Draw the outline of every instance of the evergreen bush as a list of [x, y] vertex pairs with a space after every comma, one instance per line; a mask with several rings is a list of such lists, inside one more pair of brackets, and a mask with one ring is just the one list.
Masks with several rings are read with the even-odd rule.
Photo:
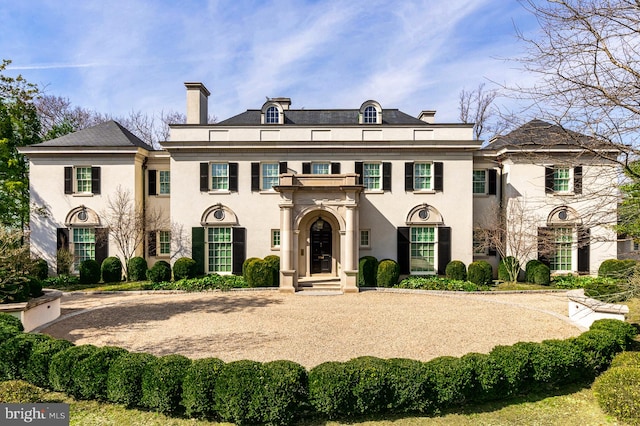
[[146, 275], [148, 268], [147, 261], [142, 257], [134, 257], [129, 260], [128, 265], [128, 280], [135, 281], [142, 281], [146, 280]]
[[4, 342], [0, 342], [0, 380], [5, 380], [22, 379], [28, 365], [28, 360], [31, 354], [34, 344], [39, 341], [51, 339], [49, 336], [37, 334], [21, 333], [15, 335]]
[[34, 262], [32, 268], [31, 274], [40, 280], [45, 280], [48, 276], [49, 273], [47, 261], [41, 258], [37, 258]]
[[182, 257], [177, 259], [173, 266], [173, 273], [175, 281], [176, 280], [196, 278], [197, 274], [197, 262], [190, 258], [186, 257]]
[[462, 261], [456, 260], [452, 260], [446, 265], [445, 272], [446, 278], [457, 280], [465, 281], [467, 278], [467, 270], [465, 265]]
[[629, 367], [640, 368], [640, 352], [632, 351], [623, 352], [616, 355], [613, 359], [611, 363], [610, 368], [621, 367]]
[[280, 257], [276, 255], [269, 255], [264, 258], [264, 261], [271, 272], [273, 276], [272, 281], [272, 286], [279, 286], [280, 280]]
[[27, 361], [26, 367], [23, 371], [22, 375], [24, 379], [38, 386], [45, 388], [51, 388], [49, 377], [49, 370], [52, 357], [56, 354], [73, 346], [73, 343], [63, 339], [55, 339], [51, 338], [49, 339], [39, 340], [34, 342], [31, 352]]
[[624, 260], [614, 259], [609, 259], [602, 262], [598, 270], [598, 277], [621, 279], [627, 279], [631, 277], [636, 268], [637, 264], [635, 260], [628, 259]]
[[195, 418], [206, 418], [211, 419], [215, 417], [214, 392], [217, 379], [224, 362], [216, 358], [195, 359], [187, 370], [184, 379], [182, 386], [182, 404], [185, 408], [185, 412], [188, 417]]
[[107, 347], [100, 347], [87, 357], [80, 360], [72, 366], [70, 373], [74, 384], [75, 391], [74, 396], [81, 399], [93, 399], [103, 401], [107, 400], [107, 380], [110, 367], [117, 358], [127, 353], [124, 348], [105, 346]]
[[514, 256], [508, 256], [500, 261], [498, 269], [498, 279], [502, 281], [509, 282], [513, 281], [514, 282], [518, 280], [518, 276], [520, 267], [519, 262]]
[[416, 360], [396, 358], [387, 360], [388, 367], [388, 383], [392, 396], [389, 406], [390, 411], [396, 413], [420, 413], [433, 412], [435, 409], [434, 402], [434, 392], [431, 379], [430, 372], [425, 363]]
[[399, 269], [398, 263], [394, 260], [388, 259], [384, 259], [379, 262], [377, 269], [376, 282], [378, 287], [393, 287], [398, 283], [400, 274]]
[[487, 285], [491, 284], [493, 279], [493, 270], [491, 264], [483, 260], [475, 261], [470, 264], [468, 270], [467, 279], [471, 282], [480, 286]]
[[532, 371], [533, 384], [535, 382], [535, 388], [541, 391], [546, 391], [572, 383], [583, 381], [582, 375], [584, 362], [584, 356], [578, 345], [577, 346], [571, 338], [566, 340], [547, 340], [536, 346], [530, 353], [530, 360]]
[[92, 259], [88, 259], [81, 262], [79, 266], [79, 276], [81, 284], [97, 284], [100, 280], [100, 264], [96, 261]]
[[81, 345], [79, 346], [72, 346], [57, 353], [53, 356], [49, 365], [49, 381], [53, 390], [67, 393], [71, 395], [75, 395], [79, 392], [73, 380], [72, 370], [77, 363], [91, 355], [99, 349], [93, 345]]
[[534, 284], [549, 286], [551, 282], [551, 272], [549, 267], [545, 264], [541, 264], [536, 266], [534, 270]]
[[246, 274], [245, 278], [249, 287], [270, 287], [274, 286], [274, 278], [271, 267], [262, 259], [256, 258], [247, 264], [245, 272]]
[[355, 405], [355, 400], [352, 390], [355, 379], [353, 369], [347, 367], [345, 363], [330, 361], [321, 364], [311, 369], [309, 373], [309, 401], [312, 407], [318, 412], [330, 419], [333, 419], [344, 416], [352, 416], [356, 414]]
[[448, 356], [443, 356], [431, 360], [425, 363], [426, 368], [433, 394], [431, 396], [432, 403], [438, 410], [450, 407], [461, 405], [467, 402], [468, 395], [474, 395], [476, 390], [479, 386], [476, 379], [475, 370], [475, 365], [459, 358]]
[[242, 360], [223, 364], [215, 384], [214, 393], [214, 408], [221, 420], [241, 424], [253, 424], [261, 422], [263, 409], [261, 397], [261, 391], [264, 387], [264, 371], [260, 362], [246, 360]]
[[377, 278], [378, 261], [375, 257], [371, 256], [364, 256], [359, 259], [358, 284], [359, 287], [375, 287]]
[[29, 298], [30, 297], [34, 298], [42, 296], [44, 294], [43, 289], [43, 285], [42, 281], [38, 278], [34, 276], [30, 276], [32, 277], [28, 277], [29, 294]]
[[169, 263], [163, 260], [158, 260], [147, 272], [147, 279], [155, 283], [169, 281], [171, 281], [171, 267]]
[[152, 360], [146, 364], [142, 378], [142, 393], [141, 404], [146, 407], [164, 414], [179, 414], [183, 411], [181, 403], [182, 389], [182, 384], [188, 368], [191, 364], [191, 360], [181, 355], [174, 354], [165, 356]]
[[292, 361], [281, 360], [264, 363], [262, 367], [264, 375], [264, 385], [262, 398], [263, 415], [260, 421], [269, 424], [278, 424], [285, 425], [292, 424], [302, 415], [302, 407], [306, 406], [308, 398], [308, 374], [304, 367]]
[[544, 263], [536, 259], [532, 259], [527, 262], [525, 268], [525, 282], [530, 283], [535, 283], [535, 273], [536, 267]]
[[146, 365], [157, 358], [153, 355], [145, 353], [124, 353], [113, 361], [110, 366], [107, 378], [107, 400], [114, 403], [124, 404], [128, 408], [136, 407], [141, 405], [142, 393], [142, 378]]
[[22, 380], [11, 380], [7, 381], [0, 381], [0, 403], [7, 404], [42, 403], [45, 399], [45, 392], [41, 389], [34, 385]]
[[391, 387], [389, 382], [388, 373], [388, 367], [385, 360], [369, 356], [364, 356], [349, 360], [344, 365], [352, 378], [351, 389], [351, 396], [350, 401], [352, 405], [348, 407], [348, 412], [360, 415], [367, 414], [379, 414], [386, 410], [392, 399]]
[[610, 369], [599, 376], [595, 381], [593, 385], [594, 394], [600, 406], [604, 412], [630, 424], [640, 424], [640, 369], [632, 367], [616, 367]]
[[118, 282], [122, 281], [122, 264], [119, 258], [114, 256], [110, 256], [105, 259], [102, 263], [101, 268], [102, 281], [106, 283]]
[[242, 268], [242, 274], [246, 282], [247, 280], [247, 282], [251, 279], [248, 276], [247, 268], [249, 264], [256, 260], [260, 260], [260, 258], [254, 257], [249, 257], [251, 258], [247, 258], [243, 263]]

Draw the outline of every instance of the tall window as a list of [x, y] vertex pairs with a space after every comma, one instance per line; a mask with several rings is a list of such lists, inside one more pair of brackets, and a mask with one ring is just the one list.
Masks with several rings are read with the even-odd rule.
[[76, 193], [92, 193], [92, 167], [75, 167], [76, 181]]
[[213, 227], [211, 228], [207, 228], [207, 254], [208, 272], [215, 273], [228, 273], [232, 272], [232, 228], [228, 227]]
[[573, 233], [573, 228], [556, 228], [554, 231], [554, 253], [551, 259], [551, 270], [558, 271], [572, 271], [572, 255]]
[[486, 170], [473, 170], [473, 180], [472, 184], [473, 188], [473, 194], [486, 194]]
[[170, 194], [170, 171], [162, 170], [160, 171], [159, 172], [159, 193], [162, 194]]
[[281, 236], [280, 229], [272, 229], [271, 232], [271, 248], [279, 248], [281, 243]]
[[227, 163], [211, 163], [211, 191], [220, 190], [229, 190], [229, 172]]
[[367, 106], [364, 111], [363, 119], [363, 123], [368, 124], [376, 124], [377, 122], [377, 111], [375, 107], [373, 106]]
[[381, 177], [382, 179], [381, 167], [382, 167], [381, 163], [363, 163], [363, 182], [365, 189], [370, 190], [382, 190], [382, 184]]
[[432, 190], [432, 163], [414, 163], [414, 190]]
[[171, 251], [171, 238], [170, 231], [158, 231], [159, 249], [159, 253], [161, 256], [170, 255]]
[[274, 186], [279, 185], [279, 171], [280, 165], [277, 163], [262, 163], [261, 166], [262, 187], [260, 188], [263, 190], [270, 190]]
[[331, 172], [331, 164], [329, 163], [312, 163], [311, 166], [311, 173], [314, 174], [330, 174]]
[[268, 124], [278, 124], [279, 122], [279, 111], [277, 107], [275, 106], [270, 106], [266, 111], [265, 118], [265, 122]]
[[435, 273], [436, 269], [436, 261], [435, 257], [436, 243], [436, 231], [435, 227], [411, 227], [411, 238], [410, 242], [411, 248], [411, 273]]
[[78, 270], [80, 263], [85, 260], [91, 259], [95, 259], [95, 249], [96, 247], [95, 228], [73, 228], [73, 238], [74, 260], [74, 269]]
[[559, 192], [570, 192], [570, 168], [554, 168], [553, 175], [553, 187], [554, 191]]

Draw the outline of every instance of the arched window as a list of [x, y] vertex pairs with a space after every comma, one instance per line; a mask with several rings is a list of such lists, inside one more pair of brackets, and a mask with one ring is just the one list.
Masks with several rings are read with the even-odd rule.
[[377, 122], [377, 111], [375, 107], [373, 106], [367, 106], [364, 111], [363, 119], [363, 123], [368, 124], [376, 124]]
[[265, 123], [268, 124], [278, 124], [279, 122], [279, 111], [277, 107], [275, 106], [271, 106], [266, 110], [265, 119]]

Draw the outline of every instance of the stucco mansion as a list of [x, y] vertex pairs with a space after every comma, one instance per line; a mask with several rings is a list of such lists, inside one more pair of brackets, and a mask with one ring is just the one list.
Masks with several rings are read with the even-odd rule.
[[[30, 233], [32, 252], [48, 261], [51, 273], [56, 273], [56, 251], [67, 248], [77, 260], [119, 255], [117, 247], [111, 240], [103, 217], [109, 198], [126, 190], [142, 210], [160, 212], [164, 225], [158, 229], [147, 229], [138, 253], [151, 264], [160, 259], [171, 261], [183, 256], [193, 257], [201, 273], [240, 274], [244, 259], [274, 254], [280, 257], [280, 289], [293, 292], [315, 279], [333, 279], [344, 292], [357, 291], [358, 260], [366, 255], [397, 260], [402, 274], [441, 274], [449, 261], [456, 259], [468, 264], [481, 258], [497, 266], [499, 256], [478, 232], [487, 223], [517, 206], [521, 214], [510, 221], [502, 238], [527, 230], [533, 239], [550, 236], [551, 252], [543, 256], [554, 272], [595, 273], [603, 260], [618, 257], [617, 235], [610, 226], [616, 222], [615, 165], [572, 144], [559, 141], [560, 128], [535, 120], [483, 146], [483, 141], [474, 139], [472, 124], [437, 124], [433, 110], [424, 110], [416, 117], [369, 100], [351, 109], [293, 109], [289, 98], [270, 98], [258, 109], [251, 109], [214, 124], [207, 124], [209, 91], [202, 83], [186, 83], [187, 123], [171, 125], [169, 139], [156, 150], [113, 121], [21, 149], [29, 161], [32, 211]], [[532, 250], [528, 258], [543, 257], [541, 251]]]

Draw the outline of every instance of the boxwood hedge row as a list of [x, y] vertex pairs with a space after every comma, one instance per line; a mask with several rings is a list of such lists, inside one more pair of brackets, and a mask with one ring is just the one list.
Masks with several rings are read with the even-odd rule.
[[[258, 362], [245, 360], [226, 363], [214, 358], [191, 360], [179, 355], [158, 356], [129, 353], [125, 349], [87, 345], [74, 346], [70, 343], [44, 336], [19, 332], [0, 344], [0, 379], [23, 379], [39, 386], [65, 392], [78, 398], [100, 399], [133, 407], [141, 407], [169, 414], [246, 424], [290, 424], [308, 415], [336, 418], [389, 413], [436, 413], [446, 408], [499, 399], [528, 392], [553, 389], [566, 384], [592, 380], [609, 366], [614, 356], [630, 346], [637, 330], [629, 324], [615, 320], [599, 320], [586, 332], [577, 337], [563, 340], [549, 340], [538, 343], [523, 342], [508, 346], [497, 346], [488, 354], [471, 353], [460, 357], [441, 357], [425, 362], [407, 359], [356, 358], [345, 362], [326, 362], [309, 370], [291, 361]], [[0, 315], [0, 328], [11, 325]]]

